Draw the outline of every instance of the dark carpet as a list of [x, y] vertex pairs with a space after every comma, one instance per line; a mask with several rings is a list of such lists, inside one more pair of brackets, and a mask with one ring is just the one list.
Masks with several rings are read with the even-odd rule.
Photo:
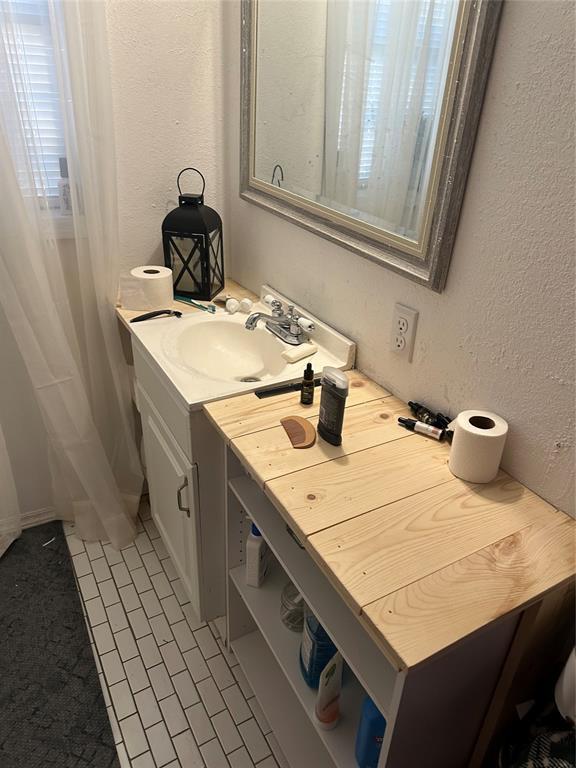
[[[0, 560], [0, 768], [118, 768], [119, 764], [79, 597], [76, 589], [72, 565], [61, 523], [53, 522], [26, 530]], [[42, 546], [54, 537], [54, 541]]]

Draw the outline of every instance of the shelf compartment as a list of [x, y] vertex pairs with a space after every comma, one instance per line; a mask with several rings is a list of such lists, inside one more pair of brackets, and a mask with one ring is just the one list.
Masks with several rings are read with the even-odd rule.
[[334, 763], [329, 756], [315, 729], [308, 718], [262, 635], [256, 630], [237, 639], [230, 644], [259, 702], [284, 754], [291, 766], [313, 766], [317, 768], [334, 768]]
[[[255, 483], [245, 476], [229, 480], [230, 489], [248, 516], [253, 519], [286, 573], [303, 595], [309, 606], [332, 637], [336, 640], [340, 651], [362, 686], [375, 702], [386, 719], [391, 722], [402, 688], [404, 675], [393, 667], [376, 645], [351, 609], [346, 604], [309, 554], [296, 543], [287, 531], [285, 521]], [[279, 616], [279, 600], [273, 615]]]
[[[280, 617], [281, 592], [289, 578], [279, 564], [275, 562], [261, 587], [256, 589], [245, 584], [245, 566], [239, 566], [230, 571], [230, 578], [259, 628], [259, 633], [252, 633], [232, 642], [232, 646], [239, 659], [246, 652], [245, 645], [253, 646], [257, 641], [252, 635], [261, 633], [268, 646], [268, 653], [272, 654], [300, 703], [310, 723], [333, 759], [335, 765], [341, 768], [353, 768], [356, 764], [354, 756], [354, 745], [364, 693], [363, 688], [350, 670], [346, 668], [340, 702], [341, 718], [339, 725], [331, 731], [325, 731], [317, 726], [314, 716], [316, 691], [309, 688], [302, 676], [299, 660], [301, 634], [293, 632], [284, 625]], [[262, 676], [262, 695], [271, 700], [265, 703], [254, 689], [268, 717], [277, 705], [278, 694], [271, 682], [256, 669], [260, 661], [257, 653], [252, 664], [251, 657], [245, 663], [251, 667], [245, 671], [250, 683], [257, 683], [258, 676]], [[307, 763], [294, 760], [293, 765], [317, 765], [312, 761]], [[286, 729], [286, 723], [280, 726]], [[276, 732], [276, 727], [270, 722]]]

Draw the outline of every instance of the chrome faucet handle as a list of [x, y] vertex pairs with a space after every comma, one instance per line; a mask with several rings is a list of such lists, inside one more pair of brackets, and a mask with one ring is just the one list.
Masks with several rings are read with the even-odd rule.
[[284, 314], [283, 311], [282, 302], [274, 298], [271, 294], [267, 294], [262, 300], [264, 304], [270, 307], [272, 311], [273, 317], [280, 317]]
[[272, 310], [272, 314], [277, 317], [279, 317], [283, 315], [283, 309], [281, 301], [277, 300], [273, 300], [270, 302], [270, 306]]
[[299, 323], [300, 316], [299, 312], [295, 309], [294, 305], [289, 305], [287, 310], [286, 317], [287, 322], [290, 334], [296, 338], [300, 338], [302, 335], [302, 329]]

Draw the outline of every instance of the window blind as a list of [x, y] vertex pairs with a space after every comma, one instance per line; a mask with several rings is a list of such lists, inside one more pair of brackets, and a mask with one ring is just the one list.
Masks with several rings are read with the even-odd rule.
[[[381, 91], [383, 86], [384, 68], [384, 53], [390, 42], [391, 28], [390, 15], [391, 5], [396, 0], [377, 0], [377, 4], [366, 90], [364, 97], [364, 115], [362, 131], [362, 143], [358, 178], [359, 182], [367, 181], [371, 172]], [[440, 84], [438, 80], [442, 77], [441, 56], [441, 44], [446, 35], [446, 26], [452, 24], [452, 10], [453, 0], [434, 0], [432, 12], [431, 35], [426, 73], [422, 114], [424, 120], [433, 117], [436, 107], [436, 96]], [[420, 53], [426, 20], [429, 12], [430, 1], [423, 8], [420, 15], [414, 49], [413, 71], [412, 75], [415, 79], [418, 59]], [[407, 96], [410, 100], [411, 87]]]
[[58, 182], [60, 178], [60, 158], [65, 156], [64, 132], [54, 54], [48, 4], [46, 0], [0, 0], [0, 15], [1, 31], [7, 56], [8, 76], [12, 81], [19, 107], [19, 116], [28, 151], [32, 172], [34, 188], [30, 190], [30, 175], [25, 169], [21, 169], [21, 185], [25, 193], [50, 198], [58, 197]]

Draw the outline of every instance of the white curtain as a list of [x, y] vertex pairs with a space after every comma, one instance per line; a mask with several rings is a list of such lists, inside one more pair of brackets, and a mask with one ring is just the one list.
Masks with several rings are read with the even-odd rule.
[[394, 232], [411, 237], [417, 236], [432, 156], [427, 150], [436, 131], [458, 4], [457, 0], [328, 0], [326, 55], [327, 59], [324, 197], [345, 209], [351, 209], [367, 220]]
[[[78, 535], [89, 540], [110, 540], [116, 548], [128, 544], [135, 536], [134, 521], [142, 483], [140, 463], [134, 439], [128, 373], [120, 345], [114, 308], [119, 274], [119, 259], [115, 161], [104, 3], [87, 0], [40, 0], [0, 0], [0, 177], [3, 183], [0, 210], [0, 300], [31, 380], [48, 435], [56, 515], [75, 522]], [[29, 53], [31, 29], [25, 14], [39, 11], [44, 15], [43, 43], [48, 35], [53, 52], [54, 85], [59, 95], [59, 116], [70, 179], [71, 216], [57, 210], [46, 170], [50, 144], [41, 121], [46, 119], [39, 99], [34, 97], [34, 63]], [[70, 227], [69, 237], [62, 238], [62, 225]]]
[[17, 494], [10, 460], [1, 423], [0, 426], [0, 557], [4, 554], [10, 545], [21, 534], [21, 522]]

